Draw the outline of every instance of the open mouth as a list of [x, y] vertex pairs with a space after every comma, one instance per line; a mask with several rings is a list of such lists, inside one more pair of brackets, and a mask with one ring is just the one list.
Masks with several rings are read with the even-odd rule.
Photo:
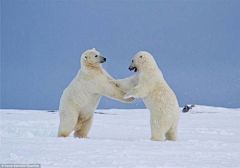
[[134, 70], [134, 72], [137, 72], [137, 68], [135, 67], [130, 67], [132, 68], [129, 67], [130, 72], [131, 71]]

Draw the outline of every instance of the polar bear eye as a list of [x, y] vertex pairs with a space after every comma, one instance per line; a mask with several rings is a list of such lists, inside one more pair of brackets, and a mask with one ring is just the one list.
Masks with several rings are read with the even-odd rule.
[[139, 57], [142, 58], [142, 56]]
[[85, 56], [85, 59], [87, 59], [87, 56]]
[[134, 62], [133, 59], [132, 62]]
[[95, 57], [98, 57], [98, 55], [95, 55]]

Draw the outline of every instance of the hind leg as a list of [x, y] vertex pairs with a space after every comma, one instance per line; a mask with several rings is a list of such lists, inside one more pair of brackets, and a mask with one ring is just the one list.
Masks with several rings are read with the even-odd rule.
[[167, 140], [176, 141], [177, 139], [177, 127], [173, 127], [175, 128], [171, 128], [166, 134], [166, 138]]
[[165, 140], [165, 136], [163, 131], [162, 131], [157, 127], [153, 127], [151, 128], [151, 132], [152, 136], [151, 134], [151, 140], [154, 141], [164, 141]]
[[154, 141], [164, 141], [165, 140], [164, 133], [160, 132], [156, 133], [152, 133], [151, 140]]
[[154, 141], [164, 141], [165, 139], [165, 134], [164, 130], [161, 129], [161, 127], [158, 122], [155, 122], [157, 121], [152, 119], [151, 122], [151, 140]]
[[65, 137], [69, 136], [69, 135], [74, 129], [77, 123], [78, 117], [78, 113], [73, 113], [75, 112], [67, 114], [63, 111], [60, 114], [60, 121], [58, 133], [58, 137]]
[[93, 119], [93, 114], [91, 117], [84, 121], [83, 121], [81, 126], [80, 129], [76, 130], [74, 133], [74, 137], [81, 138], [86, 138], [91, 128]]

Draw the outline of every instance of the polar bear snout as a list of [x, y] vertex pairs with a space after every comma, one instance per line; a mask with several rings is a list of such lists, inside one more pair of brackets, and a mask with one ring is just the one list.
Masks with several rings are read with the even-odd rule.
[[100, 63], [102, 63], [106, 62], [106, 58], [102, 56], [100, 56]]
[[137, 67], [135, 66], [134, 62], [132, 62], [128, 69], [131, 71], [134, 70], [135, 73], [137, 71]]

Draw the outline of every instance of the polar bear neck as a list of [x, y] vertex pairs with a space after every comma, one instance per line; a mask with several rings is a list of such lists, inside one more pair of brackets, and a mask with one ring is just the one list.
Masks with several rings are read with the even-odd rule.
[[101, 68], [102, 70], [102, 65], [100, 64], [94, 65], [90, 63], [81, 63], [81, 68], [87, 71], [90, 70], [98, 70], [98, 72]]
[[153, 62], [147, 62], [143, 65], [138, 68], [138, 71], [141, 72], [146, 72], [151, 74], [151, 72], [156, 72], [156, 70], [160, 70], [159, 69], [155, 61]]
[[98, 66], [94, 66], [91, 64], [82, 64], [81, 67], [82, 72], [87, 73], [92, 73], [97, 71], [98, 72], [102, 72], [102, 66], [100, 63]]
[[158, 67], [157, 65], [155, 66], [145, 66], [140, 69], [139, 70], [138, 72], [141, 77], [142, 80], [149, 80], [149, 78], [154, 78], [152, 79], [150, 80], [154, 80], [155, 82], [155, 80], [161, 83], [165, 83], [165, 80], [163, 75], [161, 71]]

